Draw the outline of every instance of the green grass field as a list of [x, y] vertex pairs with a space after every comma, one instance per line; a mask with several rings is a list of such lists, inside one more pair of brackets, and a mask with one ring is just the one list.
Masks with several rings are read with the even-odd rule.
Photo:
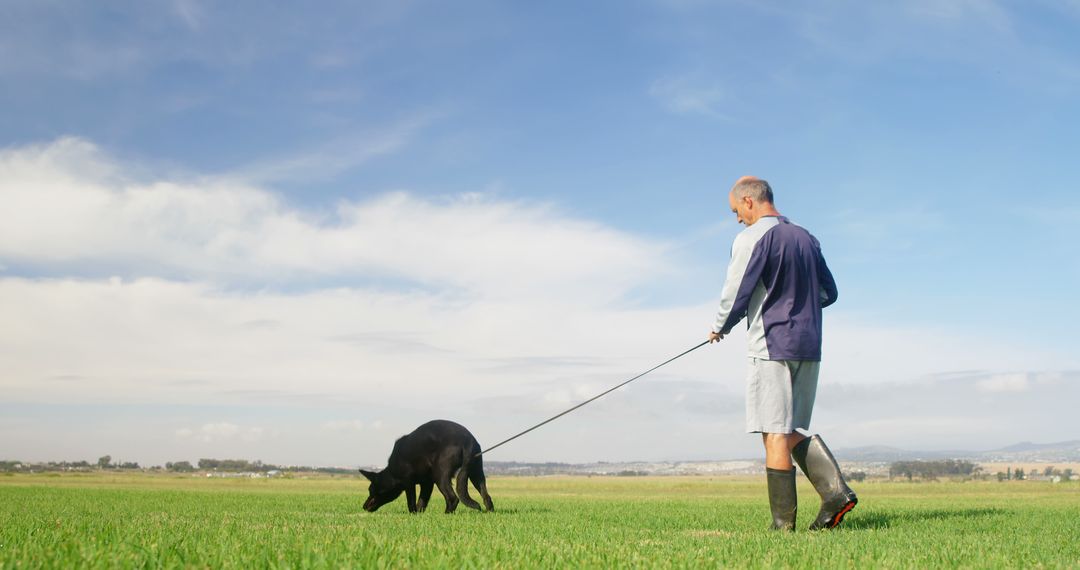
[[[360, 479], [336, 478], [255, 480], [214, 479], [158, 475], [49, 474], [0, 476], [0, 568], [43, 567], [335, 567], [392, 568], [653, 567], [1012, 567], [1080, 567], [1080, 485], [1022, 482], [863, 483], [855, 487], [861, 502], [837, 532], [784, 534], [765, 531], [769, 519], [764, 480], [713, 478], [493, 478], [488, 481], [497, 512], [488, 514], [462, 509], [448, 517], [437, 491], [427, 514], [408, 515], [403, 497], [372, 515], [360, 510], [367, 486]], [[816, 494], [801, 480], [799, 525], [803, 530], [817, 512]]]

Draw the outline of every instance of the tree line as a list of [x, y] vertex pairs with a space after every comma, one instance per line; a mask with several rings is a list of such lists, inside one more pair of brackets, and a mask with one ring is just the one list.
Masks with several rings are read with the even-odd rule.
[[36, 471], [89, 471], [97, 469], [103, 470], [107, 469], [124, 470], [137, 470], [142, 469], [137, 462], [113, 462], [111, 456], [106, 455], [100, 458], [94, 463], [83, 460], [75, 461], [24, 462], [17, 460], [0, 460], [0, 472]]
[[259, 461], [251, 461], [239, 459], [224, 459], [202, 458], [194, 465], [189, 461], [166, 462], [164, 466], [141, 467], [137, 462], [114, 462], [109, 455], [100, 457], [97, 462], [82, 461], [38, 462], [26, 462], [15, 460], [0, 460], [0, 472], [45, 472], [115, 470], [161, 471], [179, 473], [190, 473], [201, 471], [264, 473], [271, 471], [292, 472], [316, 472], [332, 474], [355, 474], [356, 470], [336, 467], [280, 466]]
[[1073, 468], [1058, 469], [1053, 466], [1047, 466], [1040, 471], [1036, 469], [1027, 472], [1021, 467], [1014, 468], [1008, 467], [1006, 472], [998, 472], [996, 475], [998, 481], [1015, 480], [1023, 480], [1040, 476], [1047, 479], [1057, 476], [1069, 481], [1074, 474]]
[[[897, 478], [932, 480], [942, 477], [953, 477], [990, 478], [990, 473], [984, 473], [981, 467], [969, 461], [950, 459], [931, 461], [898, 461], [890, 464], [889, 473], [890, 479]], [[1074, 474], [1073, 468], [1058, 469], [1053, 466], [1047, 466], [1040, 470], [1033, 469], [1027, 472], [1021, 467], [1014, 468], [1010, 467], [1004, 472], [999, 472], [995, 474], [998, 481], [1015, 480], [1023, 480], [1033, 478], [1050, 478], [1057, 476], [1068, 481]]]
[[969, 461], [950, 459], [926, 461], [921, 460], [907, 461], [898, 461], [890, 464], [889, 475], [890, 479], [900, 477], [905, 478], [909, 481], [916, 477], [926, 480], [932, 480], [945, 476], [954, 476], [969, 477], [978, 475], [982, 470], [979, 466]]

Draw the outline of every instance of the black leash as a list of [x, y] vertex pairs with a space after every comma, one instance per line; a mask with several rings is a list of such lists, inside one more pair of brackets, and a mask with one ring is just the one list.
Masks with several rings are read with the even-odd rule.
[[709, 343], [707, 340], [657, 365], [652, 368], [603, 392], [560, 413], [509, 438], [487, 449], [475, 454], [473, 457], [478, 457], [499, 447], [540, 427], [589, 403], [671, 362]]

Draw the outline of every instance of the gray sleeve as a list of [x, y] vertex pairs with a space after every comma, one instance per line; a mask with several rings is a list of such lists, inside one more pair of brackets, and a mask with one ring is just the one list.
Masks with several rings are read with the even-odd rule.
[[[755, 240], [751, 239], [744, 233], [740, 233], [736, 238], [732, 247], [731, 258], [722, 290], [721, 299], [712, 330], [716, 333], [725, 333], [742, 318], [742, 315], [734, 315], [733, 312], [743, 284], [746, 271], [754, 250]], [[729, 321], [734, 317], [734, 323]]]

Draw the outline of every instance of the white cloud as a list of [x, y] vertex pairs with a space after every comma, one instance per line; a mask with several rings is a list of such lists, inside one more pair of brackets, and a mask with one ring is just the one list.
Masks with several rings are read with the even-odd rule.
[[201, 427], [200, 432], [204, 437], [209, 438], [221, 437], [222, 438], [230, 438], [236, 436], [240, 431], [239, 426], [226, 422], [214, 423], [206, 424]]
[[415, 7], [411, 2], [380, 2], [338, 6], [336, 10], [268, 10], [259, 2], [216, 3], [193, 0], [148, 3], [128, 0], [114, 4], [105, 23], [99, 4], [55, 4], [43, 2], [6, 3], [0, 26], [0, 71], [6, 76], [28, 74], [94, 80], [139, 73], [180, 62], [213, 68], [244, 67], [288, 53], [297, 54], [331, 51], [345, 53], [354, 61], [398, 38], [392, 24], [407, 17]]
[[650, 95], [660, 101], [662, 105], [671, 112], [679, 114], [696, 114], [718, 119], [730, 120], [730, 117], [722, 110], [722, 104], [730, 98], [727, 91], [714, 80], [710, 80], [690, 75], [670, 76], [658, 79], [650, 87]]
[[192, 31], [197, 31], [202, 27], [202, 23], [205, 17], [204, 9], [197, 0], [173, 0], [173, 10], [179, 19]]
[[919, 0], [908, 2], [900, 6], [901, 11], [908, 13], [917, 21], [921, 21], [933, 23], [946, 23], [951, 26], [970, 26], [974, 24], [989, 27], [1005, 34], [1012, 34], [1012, 19], [1006, 10], [997, 2], [993, 0], [955, 0], [948, 2], [942, 2], [934, 0]]
[[578, 384], [566, 387], [561, 387], [557, 389], [549, 391], [543, 394], [542, 399], [549, 411], [559, 411], [564, 408], [577, 404], [595, 396], [609, 387], [600, 387], [590, 384]]
[[204, 443], [211, 443], [236, 440], [248, 443], [259, 442], [268, 431], [261, 427], [245, 427], [229, 422], [212, 422], [207, 423], [196, 429], [186, 427], [175, 430], [176, 436], [181, 439], [192, 439]]
[[1072, 431], [1073, 404], [1080, 396], [1080, 373], [1064, 371], [1046, 372], [999, 372], [990, 370], [961, 372], [905, 381], [874, 384], [824, 384], [820, 386], [815, 411], [815, 428], [847, 442], [849, 446], [872, 445], [889, 445], [907, 449], [942, 450], [954, 449], [987, 450], [1025, 440], [1047, 442], [1065, 440]]
[[365, 423], [360, 420], [335, 420], [322, 423], [322, 429], [333, 432], [348, 432], [352, 431], [356, 432], [363, 431]]
[[[844, 87], [881, 67], [912, 65], [956, 67], [983, 74], [987, 81], [1012, 84], [1017, 89], [1072, 95], [1080, 83], [1080, 69], [1069, 45], [1051, 35], [1025, 33], [1040, 28], [1042, 13], [1025, 3], [1007, 3], [991, 0], [911, 0], [903, 2], [865, 2], [842, 0], [809, 4], [777, 1], [740, 2], [736, 4], [685, 0], [660, 0], [679, 21], [670, 40], [687, 48], [683, 58], [695, 62], [708, 53], [716, 63], [709, 75], [725, 78], [724, 69], [740, 59], [724, 57], [733, 50], [744, 51], [746, 41], [737, 34], [716, 34], [716, 21], [730, 21], [746, 9], [750, 18], [764, 18], [777, 33], [756, 36], [763, 44], [754, 63], [757, 77], [773, 76], [777, 81], [770, 85], [753, 85], [754, 90], [780, 90], [802, 94], [839, 80]], [[714, 85], [701, 75], [689, 88], [691, 95], [696, 91], [706, 94], [705, 101], [714, 101]], [[1048, 8], [1072, 19], [1077, 13], [1062, 2], [1046, 2]], [[689, 96], [685, 108], [717, 109], [713, 104], [699, 102], [701, 97]], [[734, 80], [722, 82], [738, 91], [747, 89]], [[674, 111], [679, 98], [668, 98]], [[741, 113], [728, 111], [737, 118]]]
[[784, 5], [775, 9], [788, 19], [812, 47], [848, 61], [875, 61], [879, 58], [904, 53], [951, 60], [956, 58], [969, 59], [976, 57], [979, 49], [1005, 42], [1020, 48], [1012, 31], [1012, 19], [1007, 11], [993, 0], [967, 0], [944, 2], [929, 0], [916, 0], [902, 3], [864, 3], [843, 1], [812, 8], [795, 5]]
[[1023, 392], [1029, 390], [1029, 381], [1027, 373], [1015, 373], [1011, 374], [994, 375], [978, 382], [976, 386], [980, 391], [989, 392]]
[[494, 295], [540, 295], [588, 302], [616, 297], [648, 274], [656, 279], [666, 269], [661, 246], [586, 220], [577, 220], [545, 205], [479, 199], [474, 195], [437, 203], [403, 193], [389, 194], [363, 203], [341, 202], [334, 213], [320, 214], [295, 210], [267, 191], [235, 181], [215, 180], [137, 182], [120, 174], [123, 168], [86, 141], [66, 137], [50, 144], [0, 152], [0, 196], [7, 207], [0, 214], [0, 257], [61, 271], [68, 267], [107, 266], [145, 275], [200, 277], [216, 281], [308, 280], [333, 276], [360, 279], [391, 278]]
[[[847, 437], [852, 437], [852, 434], [870, 434], [881, 435], [871, 441], [888, 443], [910, 449], [939, 449], [961, 438], [969, 441], [975, 436], [988, 433], [995, 423], [994, 419], [989, 417], [979, 417], [975, 418], [956, 415], [935, 416], [913, 415], [895, 415], [887, 418], [854, 421], [842, 426], [838, 426], [833, 432], [839, 431]], [[864, 435], [860, 437], [865, 442], [868, 438]]]
[[[524, 389], [529, 382], [555, 377], [606, 384], [669, 353], [684, 349], [707, 324], [707, 308], [651, 311], [599, 306], [592, 308], [537, 296], [524, 296], [517, 302], [468, 298], [435, 293], [334, 289], [288, 294], [265, 292], [227, 292], [207, 284], [174, 282], [157, 279], [100, 280], [0, 278], [0, 307], [8, 320], [20, 326], [0, 329], [0, 363], [6, 371], [7, 397], [71, 401], [166, 401], [178, 403], [285, 401], [291, 398], [362, 400], [366, 397], [433, 399], [467, 391]], [[61, 392], [51, 378], [79, 376], [80, 380], [67, 382]], [[549, 361], [553, 355], [571, 355], [569, 359]]]
[[[230, 175], [247, 183], [304, 182], [309, 183], [334, 179], [339, 174], [353, 169], [375, 158], [393, 153], [406, 146], [415, 133], [432, 121], [434, 113], [420, 113], [415, 116], [383, 129], [372, 129], [338, 138], [316, 148], [287, 155], [270, 157], [242, 167]], [[355, 96], [347, 91], [320, 92], [322, 97]]]

